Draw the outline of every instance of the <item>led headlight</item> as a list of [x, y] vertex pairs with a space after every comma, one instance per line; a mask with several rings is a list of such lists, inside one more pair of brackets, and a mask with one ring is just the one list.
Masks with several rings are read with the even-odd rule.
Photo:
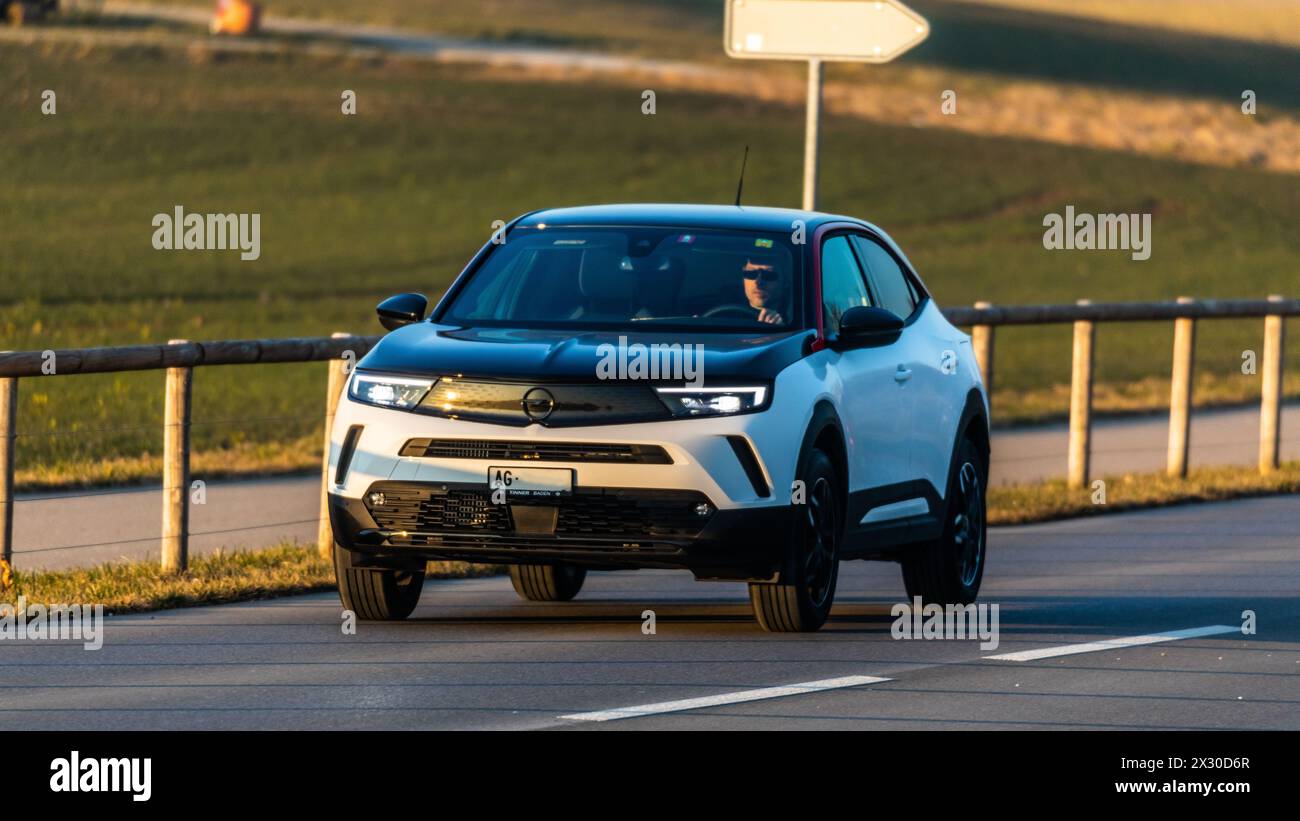
[[431, 388], [435, 380], [381, 375], [356, 372], [350, 382], [349, 395], [353, 400], [364, 403], [400, 409], [410, 409], [418, 405]]
[[767, 398], [768, 390], [767, 386], [750, 386], [746, 387], [711, 388], [680, 388], [670, 387], [656, 388], [657, 393], [676, 417], [714, 416], [748, 412], [762, 408]]

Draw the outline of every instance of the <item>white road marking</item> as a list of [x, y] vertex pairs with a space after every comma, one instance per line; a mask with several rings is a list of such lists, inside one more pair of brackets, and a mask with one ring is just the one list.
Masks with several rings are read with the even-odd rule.
[[1026, 661], [1076, 654], [1110, 650], [1160, 643], [1182, 639], [1238, 632], [1239, 626], [1214, 625], [1205, 627], [1183, 629], [1159, 633], [1112, 639], [1102, 641], [1052, 647], [988, 656], [983, 658], [990, 660]]
[[698, 698], [656, 703], [584, 713], [565, 715], [559, 718], [578, 721], [593, 721], [597, 722], [637, 717], [769, 699], [884, 682], [892, 679], [870, 676], [848, 676], [837, 678], [780, 686], [755, 689]]

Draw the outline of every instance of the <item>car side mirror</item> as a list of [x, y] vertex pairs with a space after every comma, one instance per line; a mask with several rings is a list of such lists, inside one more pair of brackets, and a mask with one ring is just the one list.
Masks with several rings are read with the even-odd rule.
[[381, 302], [376, 308], [380, 323], [386, 329], [391, 331], [406, 325], [421, 321], [424, 317], [428, 304], [426, 297], [417, 293], [406, 293], [390, 297]]
[[904, 326], [904, 321], [891, 311], [879, 307], [857, 306], [850, 309], [843, 314], [840, 320], [838, 341], [842, 347], [866, 347], [890, 344], [898, 338]]

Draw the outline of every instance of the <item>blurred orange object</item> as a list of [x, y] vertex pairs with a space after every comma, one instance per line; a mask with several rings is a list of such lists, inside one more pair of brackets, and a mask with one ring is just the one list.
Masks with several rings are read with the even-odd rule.
[[58, 8], [58, 0], [0, 0], [0, 17], [8, 21], [11, 25], [19, 26], [32, 22], [38, 22], [57, 12]]
[[259, 27], [262, 10], [260, 5], [246, 0], [219, 0], [215, 12], [210, 29], [213, 34], [226, 34], [236, 36], [244, 36], [257, 33]]

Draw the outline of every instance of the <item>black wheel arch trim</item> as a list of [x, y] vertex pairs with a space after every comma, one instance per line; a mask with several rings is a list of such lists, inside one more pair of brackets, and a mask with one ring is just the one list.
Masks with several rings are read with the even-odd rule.
[[954, 439], [950, 461], [954, 460], [962, 438], [968, 438], [972, 432], [976, 434], [974, 441], [984, 459], [984, 467], [987, 475], [991, 453], [991, 433], [983, 391], [973, 386], [968, 392], [960, 421], [957, 427], [958, 434]]
[[[953, 469], [961, 443], [966, 439], [971, 438], [979, 451], [984, 463], [984, 475], [981, 477], [987, 485], [991, 448], [990, 443], [991, 439], [983, 393], [976, 387], [969, 390], [951, 447], [948, 464], [949, 468], [946, 483], [951, 484]], [[949, 487], [943, 489], [944, 496], [940, 498], [942, 514], [939, 520], [940, 532], [947, 517], [950, 500]], [[916, 541], [931, 536], [917, 536]], [[932, 506], [932, 510], [939, 508]]]
[[[806, 467], [809, 454], [815, 445], [828, 430], [832, 430], [838, 441], [838, 452], [827, 454], [840, 476], [842, 497], [846, 496], [849, 482], [847, 446], [842, 423], [832, 404], [827, 399], [821, 399], [814, 407], [812, 415], [805, 429], [796, 463], [794, 476], [797, 480]], [[786, 494], [791, 494], [794, 488], [785, 488]], [[845, 502], [846, 498], [841, 498], [841, 503]]]

